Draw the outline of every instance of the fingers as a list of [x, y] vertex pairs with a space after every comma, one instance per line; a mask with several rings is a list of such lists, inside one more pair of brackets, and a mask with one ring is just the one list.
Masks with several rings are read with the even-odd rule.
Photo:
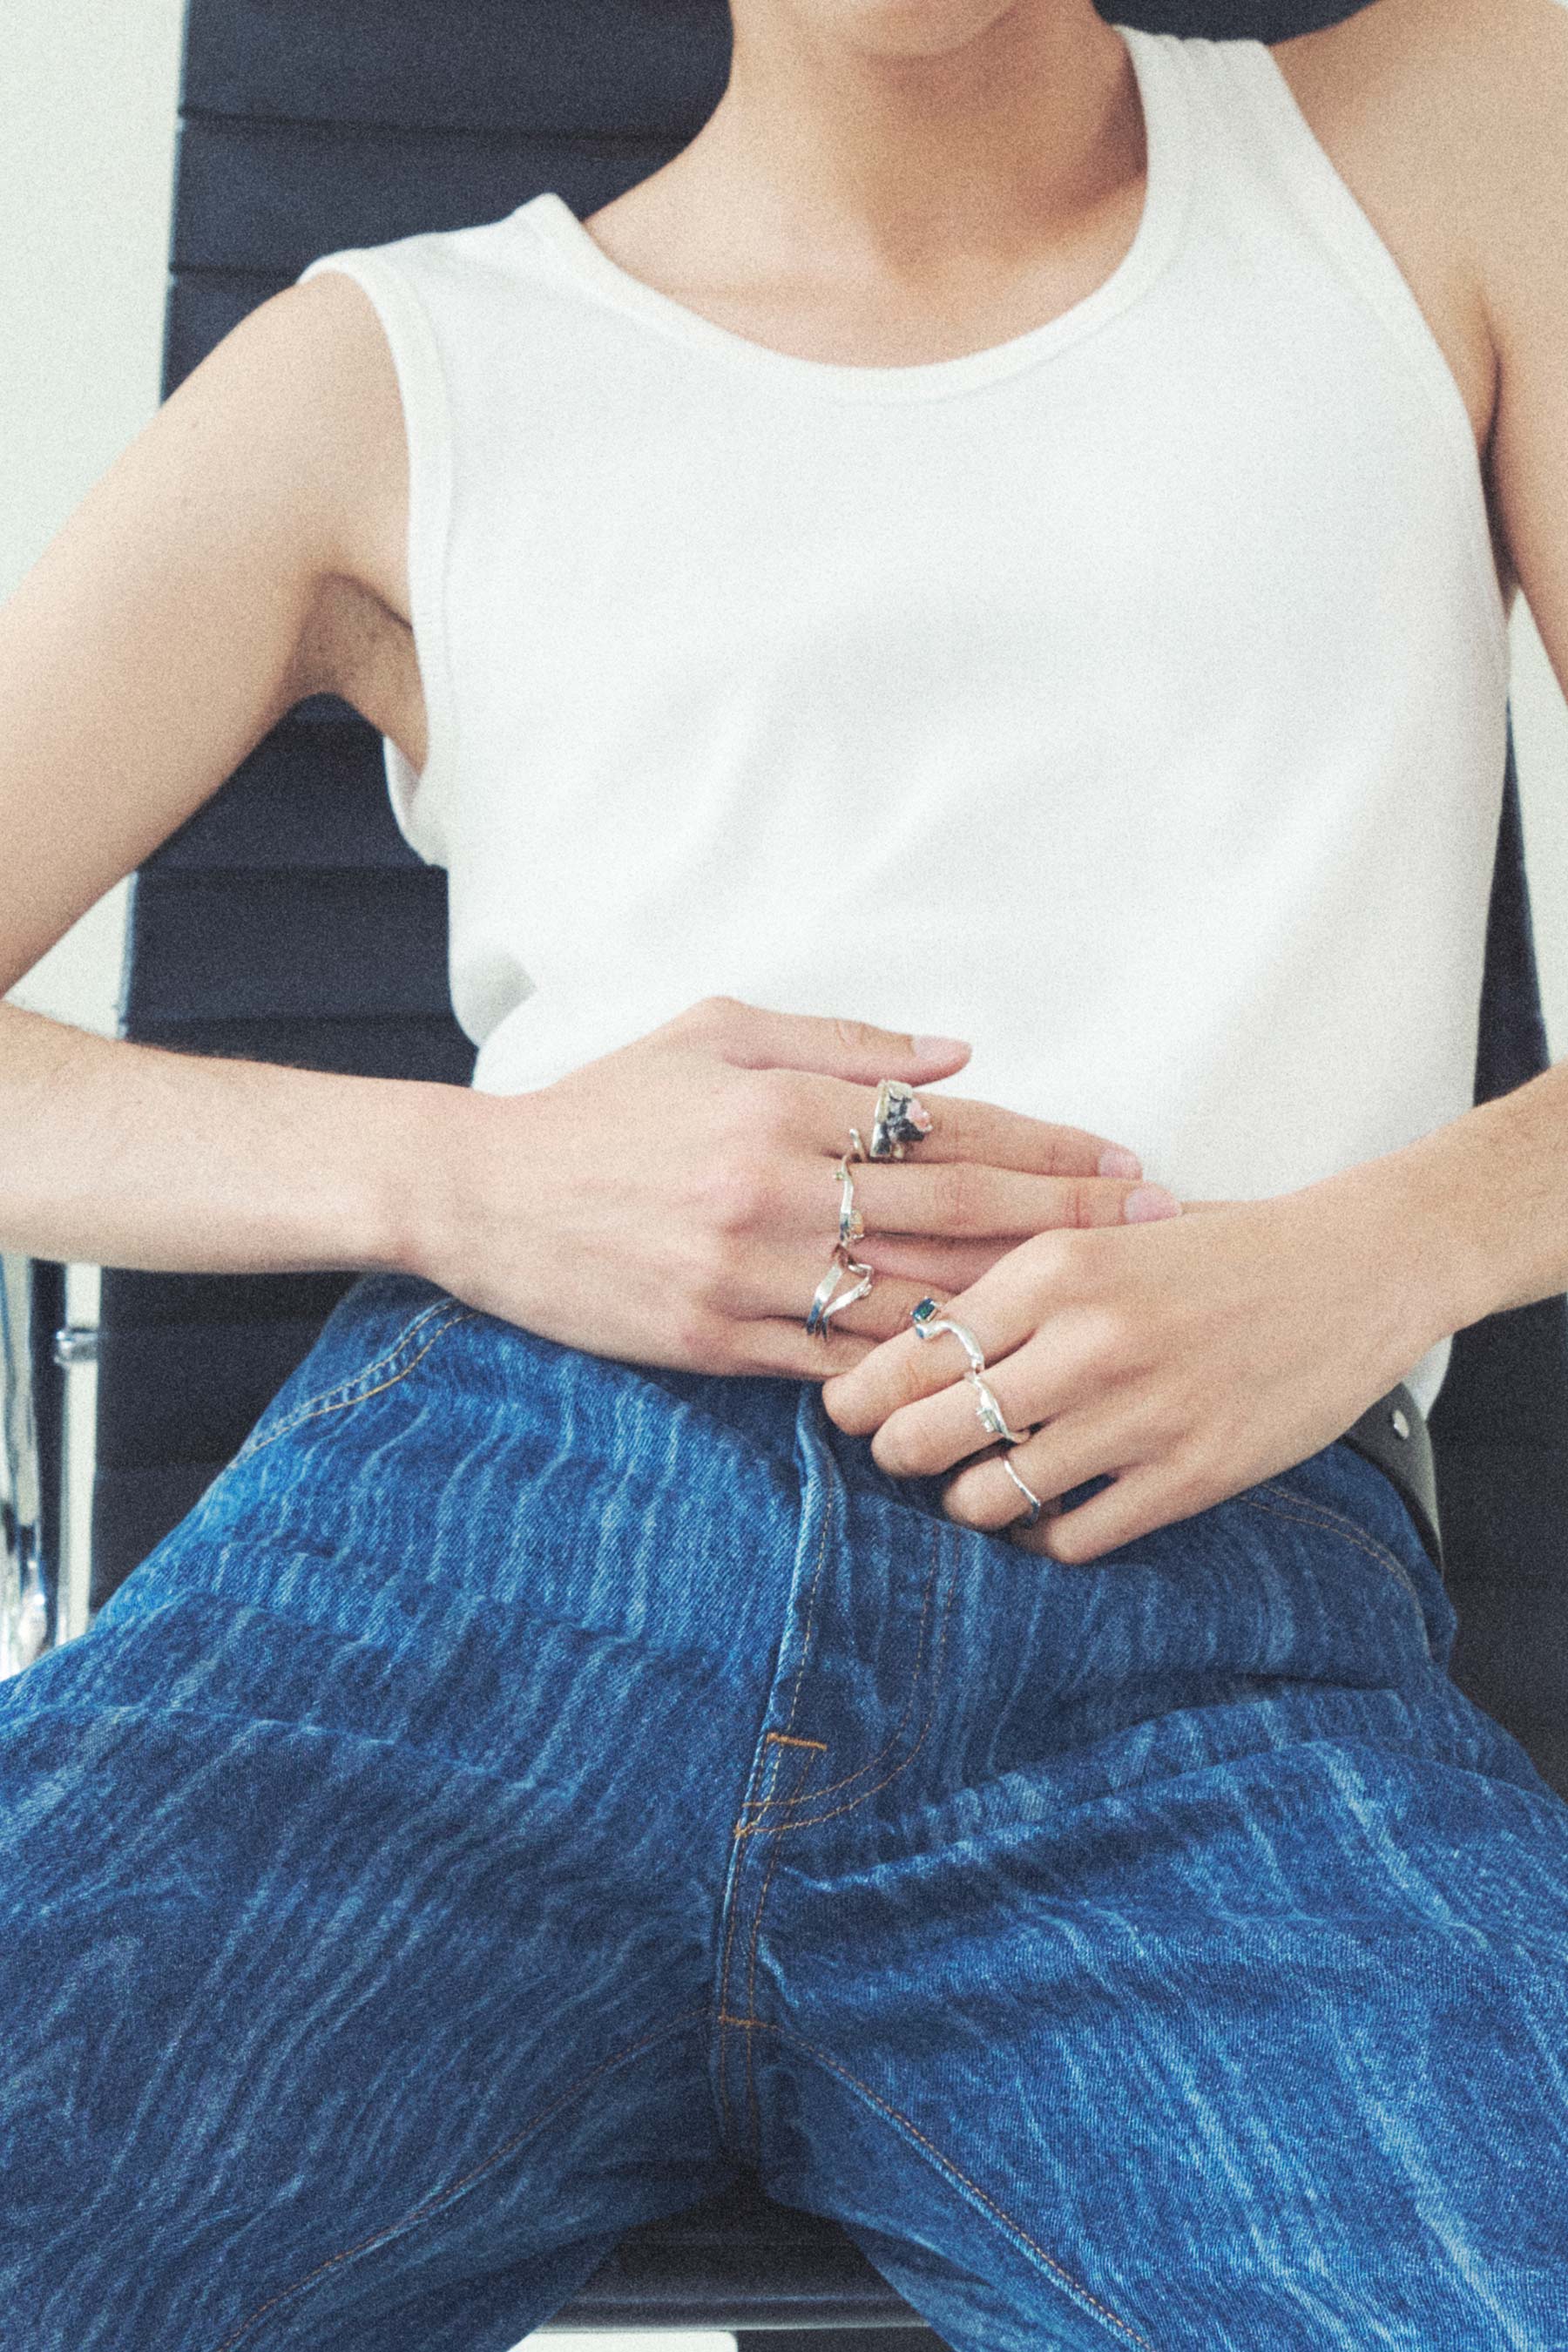
[[867, 1228], [879, 1234], [921, 1234], [960, 1239], [1023, 1238], [1049, 1230], [1117, 1224], [1179, 1212], [1180, 1204], [1163, 1187], [1100, 1177], [1055, 1177], [956, 1161], [943, 1165], [869, 1163], [853, 1168], [855, 1205], [863, 1214]]
[[930, 1082], [952, 1074], [969, 1058], [972, 1049], [964, 1041], [912, 1036], [853, 1020], [779, 1013], [726, 997], [711, 997], [690, 1009], [667, 1026], [690, 1044], [705, 1044], [735, 1066], [820, 1073], [872, 1086], [891, 1076], [911, 1084]]
[[[932, 1120], [931, 1132], [910, 1149], [914, 1159], [925, 1163], [963, 1160], [1066, 1178], [1110, 1175], [1137, 1181], [1142, 1173], [1138, 1155], [1111, 1139], [1078, 1127], [1039, 1120], [981, 1100], [933, 1092], [923, 1103]], [[806, 1083], [793, 1089], [794, 1131], [836, 1156], [844, 1149], [852, 1124], [869, 1139], [872, 1103], [863, 1090], [837, 1076], [823, 1076], [818, 1084]], [[905, 1070], [879, 1069], [876, 1076], [907, 1076]], [[1109, 1153], [1115, 1164], [1101, 1167]]]
[[931, 1291], [942, 1296], [968, 1288], [1004, 1257], [1015, 1244], [1009, 1240], [964, 1242], [906, 1236], [883, 1236], [869, 1233], [855, 1244], [855, 1255], [880, 1275], [903, 1277], [919, 1286], [921, 1297]]

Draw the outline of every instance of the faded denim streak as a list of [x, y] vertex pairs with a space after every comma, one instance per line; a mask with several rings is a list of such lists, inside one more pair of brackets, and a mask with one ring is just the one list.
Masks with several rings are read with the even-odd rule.
[[1455, 1617], [1403, 1504], [1382, 1475], [1343, 1444], [1088, 1568], [1066, 1568], [943, 1519], [934, 1482], [895, 1482], [827, 1421], [815, 1386], [637, 1370], [542, 1341], [407, 1276], [359, 1280], [233, 1462], [75, 1642], [0, 1689], [0, 2335], [16, 2352], [503, 2352], [576, 2290], [624, 2228], [713, 2192], [751, 2164], [778, 2197], [836, 2215], [955, 2351], [1568, 2352], [1568, 1807], [1446, 1676]]

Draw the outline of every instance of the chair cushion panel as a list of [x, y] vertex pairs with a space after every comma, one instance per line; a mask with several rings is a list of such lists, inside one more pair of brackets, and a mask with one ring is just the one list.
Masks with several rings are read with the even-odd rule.
[[295, 723], [292, 717], [272, 730], [226, 782], [142, 864], [142, 874], [212, 869], [394, 869], [419, 873], [422, 863], [397, 830], [388, 798], [380, 737], [355, 715], [352, 727]]
[[132, 894], [127, 1016], [138, 1034], [151, 1024], [198, 1013], [205, 1020], [246, 1020], [281, 1014], [331, 1019], [450, 1015], [446, 968], [447, 931], [446, 877], [438, 868], [398, 870], [142, 869]]
[[312, 257], [330, 250], [499, 219], [544, 188], [555, 188], [575, 210], [590, 210], [645, 178], [683, 143], [670, 137], [591, 142], [531, 135], [367, 131], [346, 133], [328, 126], [201, 117], [185, 122], [181, 140], [181, 199], [174, 216], [173, 268], [254, 271], [288, 283]]
[[728, 68], [731, 37], [724, 0], [465, 0], [461, 10], [433, 9], [426, 0], [336, 0], [329, 11], [316, 0], [193, 0], [188, 21], [184, 101], [186, 111], [285, 116], [347, 125], [366, 122], [508, 132], [520, 122], [565, 132], [642, 130], [661, 136], [688, 121], [693, 132], [718, 100]]

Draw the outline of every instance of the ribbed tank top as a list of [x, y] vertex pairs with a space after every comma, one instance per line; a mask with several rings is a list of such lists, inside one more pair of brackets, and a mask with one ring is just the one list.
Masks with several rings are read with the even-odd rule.
[[[1307, 124], [1267, 46], [1119, 27], [1143, 105], [1148, 185], [1136, 238], [1109, 278], [1063, 314], [993, 347], [924, 364], [861, 367], [780, 353], [706, 319], [619, 268], [552, 191], [497, 220], [322, 255], [300, 274], [346, 270], [375, 305], [397, 370], [408, 442], [410, 612], [429, 726], [423, 772], [384, 743], [395, 820], [420, 858], [448, 868], [452, 1007], [479, 1050], [473, 1086], [494, 1094], [541, 1087], [712, 994], [972, 1040], [973, 1059], [947, 1089], [1100, 1131], [1139, 1151], [1148, 1175], [1192, 1199], [1269, 1196], [1398, 1148], [1471, 1107], [1487, 911], [1506, 756], [1509, 642], [1473, 434], [1458, 384], [1395, 260]], [[1445, 1339], [1408, 1375], [1429, 1407], [1448, 1361]]]

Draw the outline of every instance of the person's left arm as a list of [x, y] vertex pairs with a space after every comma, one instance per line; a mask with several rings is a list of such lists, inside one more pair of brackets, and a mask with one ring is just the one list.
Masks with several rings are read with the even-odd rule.
[[[872, 1437], [875, 1460], [892, 1475], [949, 1475], [944, 1505], [957, 1521], [1001, 1530], [1065, 1563], [1079, 1564], [1236, 1495], [1331, 1442], [1443, 1337], [1489, 1315], [1568, 1290], [1568, 1060], [1394, 1152], [1297, 1191], [1261, 1201], [1199, 1205], [1143, 1226], [1046, 1234], [1022, 1244], [943, 1307], [980, 1339], [990, 1384], [1013, 1428], [1042, 1426], [1009, 1458], [1047, 1506], [1083, 1482], [1110, 1477], [1095, 1496], [1026, 1532], [1013, 1525], [1026, 1507], [978, 1421], [957, 1340], [900, 1333], [822, 1389], [826, 1411], [845, 1432]], [[1424, 0], [1408, 16], [1432, 73], [1450, 78], [1437, 96], [1465, 187], [1454, 229], [1467, 243], [1498, 360], [1498, 398], [1489, 457], [1491, 494], [1512, 563], [1558, 679], [1568, 693], [1568, 7], [1552, 0]]]

